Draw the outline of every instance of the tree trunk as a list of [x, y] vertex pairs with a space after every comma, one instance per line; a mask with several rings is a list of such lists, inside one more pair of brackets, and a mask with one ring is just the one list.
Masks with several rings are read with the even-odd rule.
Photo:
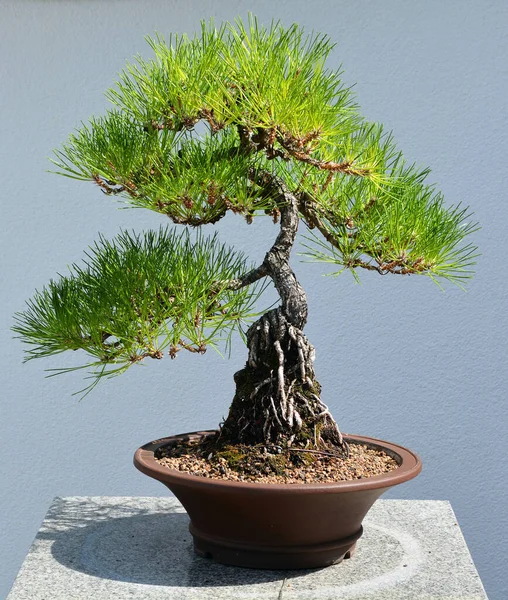
[[235, 374], [236, 392], [228, 415], [221, 428], [220, 439], [226, 443], [235, 444], [272, 444], [280, 446], [317, 447], [341, 446], [346, 451], [347, 447], [331, 414], [320, 398], [320, 386], [315, 377], [313, 366], [314, 349], [302, 332], [307, 320], [307, 302], [306, 295], [289, 264], [290, 253], [295, 239], [299, 221], [297, 200], [280, 181], [265, 173], [260, 179], [264, 187], [276, 192], [281, 212], [281, 227], [275, 243], [266, 255], [262, 265], [246, 277], [245, 281], [251, 281], [252, 273], [271, 277], [282, 301], [281, 306], [266, 313], [250, 327], [247, 333], [248, 359], [246, 366]]

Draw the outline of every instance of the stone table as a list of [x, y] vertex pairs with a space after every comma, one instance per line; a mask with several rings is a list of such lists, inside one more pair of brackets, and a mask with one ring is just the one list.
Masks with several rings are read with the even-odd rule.
[[378, 500], [364, 522], [364, 534], [352, 559], [324, 569], [285, 571], [253, 570], [221, 565], [194, 555], [186, 512], [175, 498], [85, 497], [66, 497], [55, 499], [24, 562], [7, 600], [206, 600], [337, 600], [341, 599], [374, 600], [483, 600], [487, 598], [450, 504], [442, 501]]

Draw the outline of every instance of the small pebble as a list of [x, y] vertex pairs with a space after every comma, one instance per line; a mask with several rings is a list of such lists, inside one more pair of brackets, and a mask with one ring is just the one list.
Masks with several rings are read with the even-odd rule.
[[241, 447], [241, 452], [246, 458], [238, 462], [235, 469], [231, 468], [226, 459], [213, 452], [206, 451], [195, 443], [182, 442], [181, 444], [160, 448], [155, 458], [163, 466], [198, 476], [233, 481], [246, 481], [260, 483], [319, 483], [360, 479], [392, 471], [398, 467], [396, 461], [382, 451], [360, 444], [350, 442], [350, 455], [347, 459], [316, 454], [306, 455], [310, 460], [302, 462], [300, 452], [287, 452], [288, 459], [286, 468], [275, 470], [269, 462], [275, 456], [286, 455], [282, 448], [276, 448], [276, 455], [270, 453], [263, 447]]

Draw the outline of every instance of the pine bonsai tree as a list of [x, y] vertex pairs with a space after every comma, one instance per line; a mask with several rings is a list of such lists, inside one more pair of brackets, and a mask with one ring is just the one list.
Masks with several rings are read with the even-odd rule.
[[306, 252], [318, 260], [337, 265], [337, 273], [365, 269], [384, 275], [425, 275], [460, 283], [469, 276], [476, 248], [462, 240], [476, 228], [463, 207], [444, 207], [442, 195], [426, 182], [428, 171], [407, 164], [382, 126], [365, 121], [358, 112], [351, 90], [343, 85], [340, 73], [324, 66], [333, 45], [325, 35], [306, 35], [299, 26], [263, 28], [252, 17], [247, 24], [203, 25], [199, 37], [171, 36], [168, 44], [160, 37], [148, 40], [156, 58], [129, 64], [107, 96], [115, 107], [81, 127], [55, 155], [59, 174], [95, 183], [107, 196], [118, 196], [132, 206], [150, 209], [168, 217], [174, 223], [196, 228], [217, 222], [230, 211], [248, 220], [267, 213], [280, 228], [261, 265], [248, 266], [245, 256], [198, 232], [196, 236], [167, 229], [141, 234], [122, 232], [113, 242], [101, 238], [89, 251], [86, 266], [72, 265], [70, 275], [51, 282], [17, 316], [15, 330], [29, 346], [28, 359], [81, 349], [93, 358], [84, 365], [94, 376], [92, 387], [103, 377], [117, 375], [146, 358], [174, 357], [182, 350], [199, 353], [222, 344], [253, 315], [253, 306], [267, 279], [272, 281], [280, 297], [281, 305], [261, 315], [245, 332], [249, 360], [235, 376], [236, 393], [219, 435], [230, 444], [277, 444], [282, 446], [348, 449], [335, 421], [321, 398], [313, 366], [314, 349], [303, 333], [307, 318], [307, 298], [291, 267], [290, 258], [300, 221], [310, 230]]

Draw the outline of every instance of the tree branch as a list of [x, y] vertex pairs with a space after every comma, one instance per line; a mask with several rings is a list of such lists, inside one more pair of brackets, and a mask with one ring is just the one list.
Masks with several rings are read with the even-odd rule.
[[[419, 258], [410, 263], [402, 259], [398, 260], [394, 260], [387, 263], [375, 258], [379, 264], [373, 265], [360, 259], [353, 259], [346, 263], [344, 263], [347, 268], [353, 268], [360, 267], [367, 270], [376, 271], [382, 275], [389, 273], [403, 275], [407, 275], [419, 273], [430, 269], [423, 263], [423, 258]], [[299, 196], [299, 200], [298, 208], [311, 228], [317, 228], [326, 240], [336, 249], [341, 250], [336, 240], [330, 232], [325, 227], [313, 205], [312, 199], [306, 192], [302, 192]]]
[[237, 290], [251, 284], [268, 275], [268, 273], [264, 264], [262, 264], [254, 269], [250, 271], [241, 278], [232, 280], [227, 284], [226, 289]]
[[281, 213], [279, 233], [273, 245], [266, 255], [262, 264], [265, 268], [267, 275], [271, 277], [282, 301], [282, 309], [289, 322], [302, 330], [306, 322], [308, 312], [306, 295], [289, 264], [289, 259], [298, 228], [299, 220], [298, 200], [282, 180], [266, 171], [259, 171], [251, 170], [248, 177], [267, 192], [274, 195]]
[[278, 134], [277, 140], [282, 147], [288, 152], [290, 156], [301, 162], [311, 165], [321, 170], [324, 170], [332, 172], [341, 172], [351, 176], [365, 177], [370, 174], [370, 170], [363, 168], [356, 168], [351, 161], [347, 161], [339, 163], [328, 161], [320, 161], [310, 156], [303, 148], [296, 144], [297, 142], [279, 135]]
[[305, 218], [311, 229], [317, 228], [326, 240], [335, 248], [339, 249], [336, 241], [323, 224], [315, 208], [314, 209], [312, 198], [306, 192], [302, 192], [299, 196], [300, 200], [298, 207], [301, 213]]

